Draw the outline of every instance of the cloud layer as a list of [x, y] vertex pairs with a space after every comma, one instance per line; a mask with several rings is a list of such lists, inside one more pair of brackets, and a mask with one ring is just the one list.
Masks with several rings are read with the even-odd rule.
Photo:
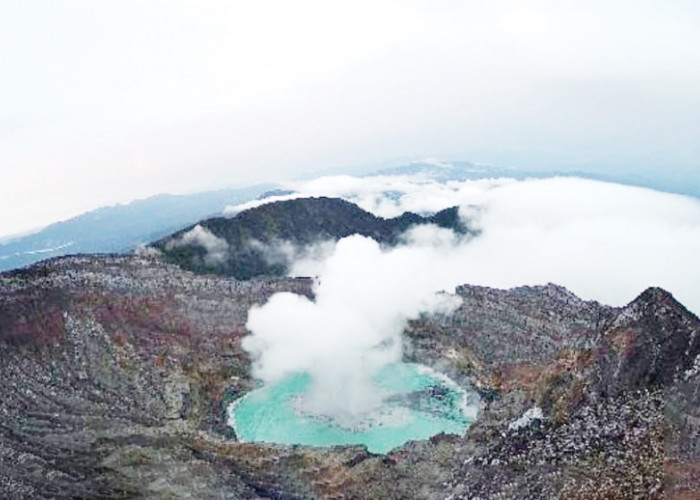
[[475, 208], [462, 210], [482, 229], [482, 234], [458, 252], [464, 263], [459, 269], [461, 277], [468, 283], [500, 287], [553, 282], [566, 286], [582, 297], [618, 306], [627, 303], [648, 286], [660, 286], [670, 291], [694, 312], [700, 313], [700, 268], [697, 264], [697, 257], [700, 253], [700, 200], [681, 196], [607, 183], [567, 178], [515, 183], [487, 191]]
[[693, 312], [700, 313], [700, 266], [696, 265], [700, 249], [700, 201], [686, 197], [608, 183], [570, 178], [522, 181], [498, 180], [441, 184], [398, 178], [333, 179], [315, 181], [300, 190], [304, 193], [342, 195], [385, 216], [406, 210], [437, 210], [456, 204], [469, 227], [480, 230], [474, 238], [457, 238], [451, 231], [431, 225], [417, 226], [404, 235], [402, 245], [384, 250], [373, 240], [355, 235], [325, 246], [324, 252], [308, 253], [291, 270], [292, 274], [318, 276], [315, 301], [292, 294], [276, 294], [265, 305], [251, 309], [247, 326], [253, 334], [244, 340], [244, 347], [254, 355], [254, 375], [269, 383], [291, 372], [308, 371], [314, 381], [309, 410], [336, 418], [355, 418], [376, 407], [382, 398], [371, 385], [371, 378], [383, 365], [402, 359], [401, 335], [407, 320], [425, 312], [445, 312], [458, 305], [458, 298], [441, 291], [452, 292], [457, 285], [472, 284], [504, 288], [553, 282], [565, 286], [582, 297], [617, 306], [624, 305], [649, 286], [660, 286], [670, 291]]
[[[378, 216], [394, 217], [406, 211], [428, 213], [459, 205], [461, 215], [470, 227], [481, 231], [478, 237], [451, 248], [450, 273], [463, 283], [505, 287], [553, 282], [566, 286], [583, 297], [622, 306], [647, 286], [661, 286], [673, 293], [691, 309], [700, 313], [700, 267], [696, 263], [696, 255], [700, 255], [700, 200], [647, 189], [569, 177], [538, 180], [489, 179], [441, 183], [414, 177], [358, 177], [338, 176], [289, 185], [297, 192], [277, 199], [313, 196], [337, 196], [353, 202]], [[305, 259], [306, 274], [323, 268], [323, 259], [314, 263]], [[426, 272], [439, 272], [440, 263], [425, 263]], [[262, 202], [258, 201], [229, 210], [233, 212]]]
[[485, 192], [496, 187], [517, 182], [513, 179], [504, 178], [471, 180], [463, 182], [452, 181], [443, 183], [421, 175], [378, 176], [358, 177], [346, 175], [319, 177], [310, 181], [285, 183], [285, 187], [293, 193], [255, 200], [239, 205], [229, 206], [224, 209], [224, 214], [231, 216], [244, 210], [275, 201], [322, 196], [343, 198], [378, 216], [392, 218], [400, 215], [406, 211], [422, 214], [431, 214], [453, 206], [479, 202]]

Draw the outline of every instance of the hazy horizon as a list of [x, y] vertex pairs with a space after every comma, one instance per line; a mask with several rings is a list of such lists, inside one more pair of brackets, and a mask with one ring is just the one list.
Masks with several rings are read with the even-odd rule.
[[384, 0], [375, 2], [189, 1], [68, 1], [10, 0], [0, 5], [1, 108], [0, 129], [0, 235], [19, 233], [102, 206], [163, 193], [181, 193], [294, 178], [305, 172], [432, 157], [523, 168], [693, 171], [700, 162], [700, 105], [700, 6], [691, 2], [592, 2], [574, 4], [550, 1], [438, 2]]

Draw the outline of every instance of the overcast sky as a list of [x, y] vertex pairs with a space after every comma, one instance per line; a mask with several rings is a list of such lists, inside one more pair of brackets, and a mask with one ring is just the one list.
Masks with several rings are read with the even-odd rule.
[[26, 230], [100, 206], [163, 192], [185, 192], [294, 177], [304, 171], [426, 157], [466, 160], [508, 166], [608, 166], [618, 168], [693, 166], [700, 162], [700, 3], [694, 0], [634, 1], [363, 1], [61, 0], [2, 0], [0, 10], [0, 236]]

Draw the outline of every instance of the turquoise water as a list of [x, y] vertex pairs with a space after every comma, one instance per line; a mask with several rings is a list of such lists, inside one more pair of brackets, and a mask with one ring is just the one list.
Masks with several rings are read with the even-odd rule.
[[463, 435], [475, 417], [477, 407], [468, 405], [468, 394], [446, 377], [422, 365], [405, 363], [398, 363], [385, 366], [374, 378], [375, 388], [382, 396], [382, 404], [355, 419], [351, 426], [346, 422], [341, 424], [332, 418], [304, 411], [304, 397], [313, 382], [307, 372], [291, 375], [277, 383], [260, 388], [233, 402], [229, 408], [229, 423], [234, 429], [239, 441], [324, 446], [347, 444], [364, 444], [373, 453], [385, 453], [411, 440], [422, 440], [443, 432], [451, 434]]

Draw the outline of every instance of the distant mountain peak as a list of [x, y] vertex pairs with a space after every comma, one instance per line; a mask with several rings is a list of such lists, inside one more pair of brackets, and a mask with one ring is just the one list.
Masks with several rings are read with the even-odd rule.
[[678, 380], [679, 376], [690, 368], [700, 354], [700, 320], [675, 299], [672, 294], [661, 288], [651, 286], [621, 310], [604, 331], [604, 348], [601, 352], [600, 360], [602, 367], [601, 372], [608, 375], [602, 378], [607, 391], [615, 392], [630, 388], [668, 385]]

